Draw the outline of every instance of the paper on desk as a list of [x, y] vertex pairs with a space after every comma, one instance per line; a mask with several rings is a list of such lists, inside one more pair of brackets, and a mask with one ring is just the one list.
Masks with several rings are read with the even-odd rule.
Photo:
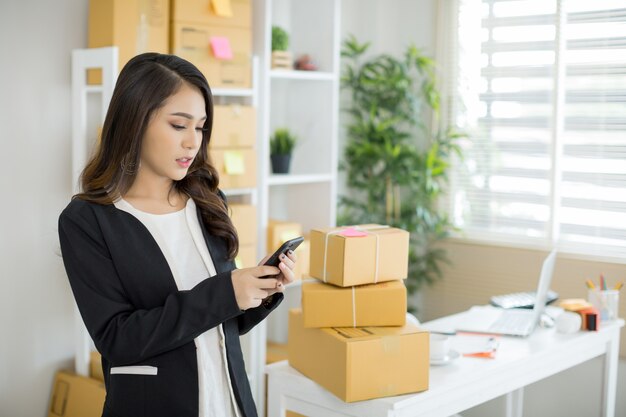
[[499, 343], [499, 337], [491, 335], [487, 335], [467, 333], [457, 333], [452, 339], [452, 347], [464, 356], [490, 358], [495, 358], [495, 357]]

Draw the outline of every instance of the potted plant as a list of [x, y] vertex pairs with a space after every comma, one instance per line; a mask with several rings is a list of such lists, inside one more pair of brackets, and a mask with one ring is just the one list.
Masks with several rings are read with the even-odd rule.
[[289, 42], [289, 35], [285, 30], [278, 26], [272, 26], [272, 37], [271, 41], [272, 53], [272, 68], [287, 69], [292, 69], [292, 56], [290, 52], [288, 52]]
[[386, 54], [361, 61], [370, 44], [359, 44], [353, 36], [343, 43], [342, 54], [345, 63], [342, 78], [342, 88], [348, 91], [350, 98], [347, 110], [351, 117], [347, 129], [347, 138], [343, 159], [339, 168], [346, 172], [347, 194], [340, 198], [338, 224], [382, 223], [401, 228], [411, 233], [407, 287], [410, 293], [415, 292], [423, 283], [431, 283], [441, 276], [441, 263], [447, 261], [445, 252], [436, 244], [454, 229], [445, 212], [439, 210], [438, 203], [447, 182], [450, 159], [453, 153], [461, 155], [457, 140], [464, 135], [450, 129], [438, 130], [436, 121], [432, 122], [433, 130], [427, 127], [439, 110], [439, 95], [435, 85], [435, 65], [433, 60], [421, 54], [414, 46], [409, 46], [401, 59]]
[[292, 151], [298, 139], [287, 128], [280, 128], [275, 130], [274, 134], [270, 139], [270, 153], [272, 169], [272, 172], [276, 174], [285, 174], [289, 172]]

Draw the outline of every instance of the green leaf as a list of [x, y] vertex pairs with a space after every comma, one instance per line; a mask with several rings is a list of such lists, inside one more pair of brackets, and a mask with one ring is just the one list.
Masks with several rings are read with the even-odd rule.
[[390, 223], [411, 232], [407, 288], [413, 291], [440, 278], [446, 261], [445, 251], [436, 244], [455, 230], [446, 215], [437, 211], [438, 200], [446, 188], [451, 156], [462, 157], [462, 149], [458, 142], [466, 137], [465, 133], [450, 129], [443, 131], [431, 130], [431, 113], [437, 116], [440, 106], [440, 96], [435, 75], [436, 62], [413, 45], [409, 45], [400, 58], [387, 54], [372, 57], [363, 62], [358, 62], [371, 44], [360, 44], [352, 34], [343, 43], [342, 55], [343, 59], [342, 88], [350, 94], [344, 114], [349, 118], [346, 127], [346, 141], [340, 166], [346, 177], [347, 192], [339, 199], [338, 224], [388, 223], [386, 204], [389, 195], [387, 187], [392, 186], [394, 200], [398, 205], [399, 217], [393, 216]]

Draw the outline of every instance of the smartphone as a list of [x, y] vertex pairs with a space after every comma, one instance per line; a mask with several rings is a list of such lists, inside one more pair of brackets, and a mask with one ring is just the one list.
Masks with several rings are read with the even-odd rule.
[[[293, 251], [303, 242], [304, 238], [302, 237], [296, 237], [285, 242], [281, 245], [279, 249], [276, 250], [264, 264], [265, 265], [273, 266], [278, 267], [281, 261], [279, 257], [282, 254], [286, 254], [289, 250]], [[268, 276], [264, 276], [261, 278], [270, 278], [274, 276], [269, 275]]]

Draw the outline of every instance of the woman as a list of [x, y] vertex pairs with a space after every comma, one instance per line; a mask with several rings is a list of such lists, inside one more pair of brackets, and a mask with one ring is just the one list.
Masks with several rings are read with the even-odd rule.
[[204, 76], [190, 63], [175, 56], [147, 53], [131, 59], [120, 73], [103, 126], [101, 144], [81, 176], [82, 192], [74, 197], [59, 218], [59, 234], [64, 263], [79, 310], [96, 347], [101, 354], [107, 394], [102, 416], [129, 417], [256, 416], [238, 337], [265, 318], [282, 300], [284, 286], [293, 280], [294, 255], [283, 256], [279, 267], [261, 266], [236, 270], [233, 261], [238, 249], [237, 234], [229, 218], [224, 196], [218, 188], [218, 176], [207, 151], [212, 125], [213, 108], [210, 89]]

